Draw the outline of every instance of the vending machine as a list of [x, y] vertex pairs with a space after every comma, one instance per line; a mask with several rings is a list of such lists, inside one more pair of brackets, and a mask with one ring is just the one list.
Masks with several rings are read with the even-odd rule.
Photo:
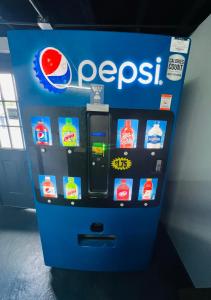
[[152, 252], [163, 199], [169, 157], [190, 46], [190, 40], [175, 37], [144, 34], [91, 31], [27, 31], [23, 30], [9, 32], [9, 42], [17, 88], [26, 146], [44, 258], [46, 266], [85, 270], [109, 271], [142, 270], [148, 265]]

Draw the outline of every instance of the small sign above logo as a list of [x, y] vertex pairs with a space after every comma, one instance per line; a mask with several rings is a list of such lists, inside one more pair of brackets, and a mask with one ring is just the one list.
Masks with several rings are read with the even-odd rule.
[[103, 104], [104, 102], [104, 85], [94, 84], [90, 84], [91, 91], [90, 98], [90, 103], [93, 104]]
[[170, 52], [174, 52], [187, 54], [189, 49], [190, 39], [178, 38], [172, 37], [171, 40], [170, 48]]

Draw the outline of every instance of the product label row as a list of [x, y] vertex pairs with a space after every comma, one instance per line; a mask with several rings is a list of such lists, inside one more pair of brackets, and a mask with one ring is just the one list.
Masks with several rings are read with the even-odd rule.
[[[132, 149], [137, 147], [139, 120], [135, 119], [118, 119], [117, 125], [116, 144], [116, 148], [128, 149]], [[60, 140], [60, 145], [66, 147], [75, 147], [80, 146], [80, 132], [79, 119], [75, 117], [58, 117], [58, 124]], [[162, 149], [164, 146], [165, 137], [166, 133], [167, 121], [163, 120], [148, 120], [146, 126], [144, 145], [144, 149]], [[37, 116], [32, 118], [32, 126], [33, 140], [35, 144], [40, 145], [46, 145], [51, 146], [53, 142], [51, 130], [50, 118], [46, 116]], [[95, 132], [90, 134], [101, 137], [107, 133], [101, 132]], [[99, 137], [99, 143], [101, 142]], [[95, 140], [95, 145], [97, 142]]]
[[[114, 178], [114, 190], [113, 201], [131, 201], [132, 197], [133, 185], [133, 179], [129, 178]], [[65, 199], [80, 200], [82, 196], [81, 195], [81, 177], [71, 177], [63, 176], [63, 194]], [[138, 200], [140, 201], [153, 200], [156, 198], [156, 194], [158, 182], [158, 178], [141, 178], [139, 183], [139, 187]], [[41, 197], [50, 198], [58, 198], [57, 190], [56, 177], [51, 175], [39, 175], [39, 184]]]

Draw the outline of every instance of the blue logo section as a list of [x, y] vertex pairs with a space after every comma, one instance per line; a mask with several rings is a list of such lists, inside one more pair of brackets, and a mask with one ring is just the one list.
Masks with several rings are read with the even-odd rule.
[[167, 121], [159, 120], [148, 120], [147, 123], [145, 137], [144, 148], [147, 149], [162, 149], [164, 146], [165, 137], [167, 124]]
[[34, 68], [36, 75], [43, 87], [47, 89], [52, 92], [59, 93], [64, 92], [67, 88], [70, 83], [72, 78], [72, 74], [70, 66], [65, 56], [56, 48], [49, 47], [40, 51], [35, 55], [34, 64]]
[[[171, 110], [176, 114], [187, 63], [188, 53], [183, 55], [185, 58], [184, 69], [181, 80], [173, 81], [166, 78], [170, 53], [171, 37], [165, 36], [129, 33], [68, 30], [54, 31], [50, 32], [44, 31], [29, 30], [25, 31], [16, 31], [8, 33], [17, 86], [23, 105], [30, 105], [32, 104], [41, 105], [45, 104], [51, 106], [83, 106], [90, 102], [90, 84], [104, 84], [105, 88], [105, 94], [104, 103], [117, 108], [127, 108], [160, 109], [160, 100], [162, 94], [172, 94], [174, 101], [172, 101]], [[53, 66], [58, 71], [62, 64], [59, 63], [64, 56], [66, 69], [58, 75], [54, 73]], [[48, 62], [48, 48], [53, 51], [53, 60]], [[66, 81], [62, 84], [57, 81], [59, 78]], [[69, 70], [71, 79], [69, 83], [68, 62], [70, 66]], [[51, 94], [48, 90], [54, 91]], [[45, 56], [42, 52], [47, 53]]]

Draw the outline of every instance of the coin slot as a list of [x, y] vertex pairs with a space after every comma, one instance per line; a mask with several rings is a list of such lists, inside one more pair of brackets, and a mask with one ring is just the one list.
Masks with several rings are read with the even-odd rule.
[[91, 231], [96, 232], [103, 232], [104, 228], [103, 224], [101, 223], [92, 223], [90, 227]]

